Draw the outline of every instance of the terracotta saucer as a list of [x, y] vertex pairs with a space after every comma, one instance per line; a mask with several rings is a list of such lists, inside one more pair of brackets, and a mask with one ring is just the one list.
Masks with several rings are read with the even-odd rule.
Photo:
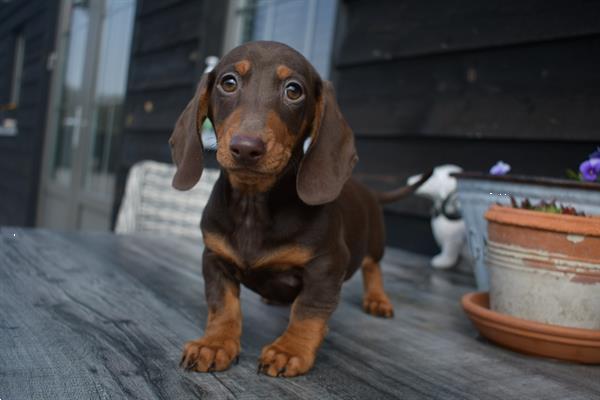
[[600, 364], [600, 330], [592, 330], [551, 325], [517, 318], [490, 310], [489, 305], [489, 296], [487, 292], [476, 292], [464, 295], [461, 302], [466, 313], [482, 335], [492, 341], [503, 346], [522, 353], [590, 364]]

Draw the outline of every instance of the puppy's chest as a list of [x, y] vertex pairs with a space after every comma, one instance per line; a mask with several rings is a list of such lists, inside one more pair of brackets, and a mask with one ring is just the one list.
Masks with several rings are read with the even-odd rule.
[[205, 245], [211, 252], [227, 263], [229, 271], [247, 286], [252, 283], [256, 285], [262, 282], [285, 279], [299, 274], [306, 265], [314, 258], [315, 250], [309, 246], [299, 243], [299, 239], [305, 231], [306, 219], [288, 204], [271, 204], [263, 197], [243, 197], [230, 196], [222, 199], [221, 203], [215, 203], [203, 219], [202, 227]]
[[281, 272], [303, 267], [314, 258], [313, 250], [306, 246], [289, 241], [273, 239], [273, 235], [269, 235], [265, 226], [256, 223], [252, 220], [244, 221], [229, 232], [224, 233], [212, 232], [203, 232], [205, 246], [221, 258], [234, 265], [242, 274], [249, 274], [260, 271], [262, 273], [269, 271], [276, 272]]

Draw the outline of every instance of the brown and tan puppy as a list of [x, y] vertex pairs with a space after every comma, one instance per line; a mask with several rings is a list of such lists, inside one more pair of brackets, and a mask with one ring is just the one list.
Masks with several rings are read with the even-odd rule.
[[[199, 133], [204, 119], [209, 118], [215, 128], [218, 143], [217, 158], [222, 170], [203, 214], [201, 225], [204, 239], [203, 270], [209, 314], [204, 336], [185, 345], [181, 363], [184, 368], [200, 372], [226, 370], [239, 354], [241, 330], [240, 282], [270, 301], [292, 303], [289, 325], [279, 338], [264, 348], [259, 360], [259, 370], [269, 375], [290, 377], [306, 373], [313, 365], [317, 351], [327, 331], [327, 321], [338, 304], [342, 283], [362, 267], [365, 291], [362, 305], [367, 313], [382, 317], [393, 317], [393, 306], [383, 288], [379, 263], [384, 251], [384, 228], [380, 202], [395, 200], [410, 191], [405, 188], [394, 193], [376, 194], [349, 178], [357, 159], [352, 132], [339, 110], [331, 84], [323, 80], [303, 56], [286, 45], [274, 42], [254, 42], [242, 45], [224, 56], [212, 72], [204, 75], [194, 96], [178, 120], [169, 142], [177, 169], [173, 182], [175, 189], [188, 190], [198, 182], [203, 168], [203, 151]], [[308, 136], [313, 140], [304, 155], [303, 143]]]

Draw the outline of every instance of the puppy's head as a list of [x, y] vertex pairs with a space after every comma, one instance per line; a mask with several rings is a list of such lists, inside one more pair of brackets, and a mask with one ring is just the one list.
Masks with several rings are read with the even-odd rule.
[[[417, 189], [416, 194], [435, 200], [442, 200], [456, 189], [456, 179], [450, 175], [454, 173], [462, 172], [462, 168], [458, 166], [450, 164], [444, 164], [446, 165], [441, 165], [435, 168], [431, 177], [421, 186]], [[421, 175], [416, 175], [408, 178], [408, 184], [412, 185], [420, 179]]]
[[[308, 204], [320, 204], [335, 200], [349, 176], [357, 159], [352, 132], [341, 115], [330, 83], [322, 80], [316, 71], [302, 55], [284, 44], [273, 42], [253, 42], [239, 46], [223, 57], [217, 66], [202, 78], [195, 95], [178, 120], [170, 141], [173, 159], [178, 168], [172, 184], [177, 189], [186, 190], [194, 186], [200, 177], [202, 170], [202, 147], [199, 135], [203, 120], [208, 117], [213, 124], [217, 138], [217, 161], [226, 171], [232, 185], [238, 189], [254, 192], [263, 192], [269, 190], [286, 169], [301, 157], [297, 172], [297, 190], [301, 199]], [[302, 145], [309, 136], [312, 142], [306, 153], [302, 154]]]

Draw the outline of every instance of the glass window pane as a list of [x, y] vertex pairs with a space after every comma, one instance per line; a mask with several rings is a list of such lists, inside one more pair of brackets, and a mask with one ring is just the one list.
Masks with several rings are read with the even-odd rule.
[[83, 79], [84, 73], [88, 33], [90, 18], [90, 11], [87, 2], [81, 1], [72, 7], [71, 12], [69, 29], [62, 38], [67, 47], [62, 80], [61, 98], [59, 103], [57, 135], [51, 176], [55, 182], [66, 186], [70, 185], [71, 179], [74, 148], [77, 146], [82, 125], [82, 107], [84, 100], [84, 83]]
[[237, 15], [241, 25], [240, 43], [255, 40], [273, 40], [287, 44], [302, 53], [315, 67], [323, 77], [327, 77], [329, 72], [332, 46], [336, 15], [337, 0], [238, 0], [231, 3], [238, 8]]
[[90, 153], [85, 175], [85, 188], [97, 194], [110, 196], [113, 190], [116, 169], [115, 150], [116, 138], [120, 133], [122, 125], [125, 94], [135, 8], [135, 0], [106, 0], [102, 24], [96, 75], [91, 114], [91, 130]]
[[325, 77], [329, 76], [330, 65], [332, 54], [332, 50], [335, 24], [336, 20], [336, 0], [318, 0], [315, 16], [314, 33], [312, 39], [311, 53], [308, 57], [320, 74]]
[[269, 33], [267, 27], [267, 20], [270, 2], [269, 0], [262, 0], [260, 1], [252, 1], [248, 6], [247, 14], [249, 14], [246, 20], [245, 19], [246, 24], [250, 25], [248, 29], [245, 30], [251, 35], [245, 36], [243, 41], [262, 40], [270, 40]]
[[273, 27], [272, 30], [272, 39], [284, 43], [301, 52], [304, 50], [304, 42], [307, 26], [308, 0], [288, 0], [275, 3]]

